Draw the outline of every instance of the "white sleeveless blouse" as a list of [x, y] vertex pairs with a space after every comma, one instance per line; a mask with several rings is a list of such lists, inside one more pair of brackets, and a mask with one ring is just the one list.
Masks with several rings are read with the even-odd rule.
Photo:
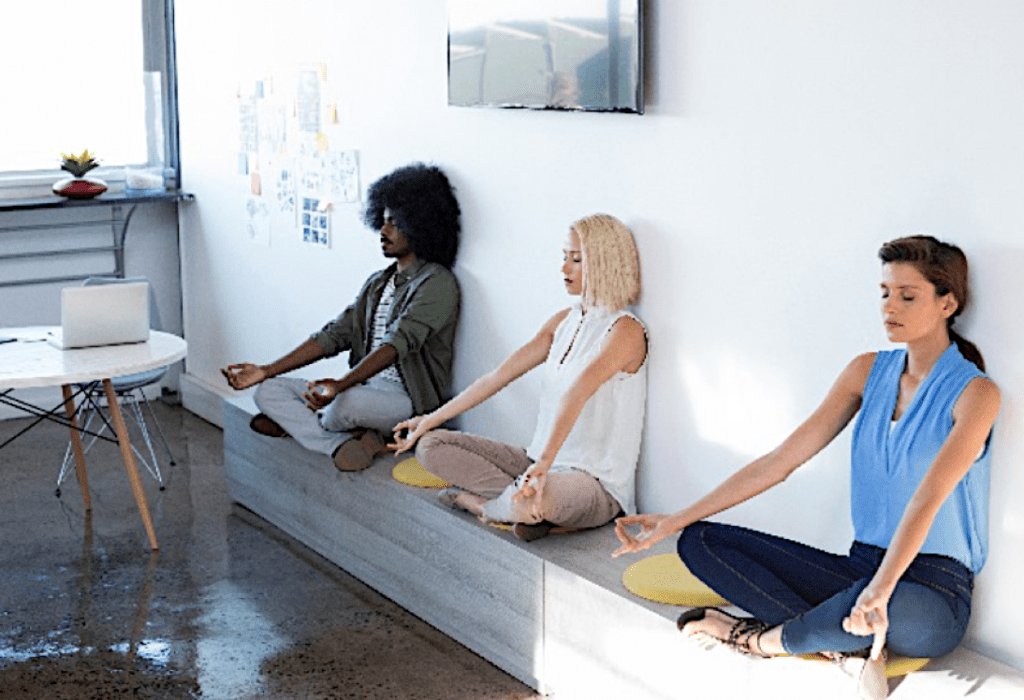
[[[597, 478], [608, 493], [617, 500], [626, 514], [635, 514], [635, 477], [645, 413], [648, 364], [646, 358], [636, 373], [619, 372], [603, 384], [587, 402], [554, 460], [550, 473], [575, 469], [584, 471]], [[624, 311], [610, 312], [601, 308], [590, 308], [585, 315], [577, 303], [556, 329], [551, 349], [543, 367], [540, 406], [536, 431], [526, 454], [535, 461], [540, 457], [552, 431], [561, 400], [573, 383], [600, 352], [607, 335], [617, 321], [627, 316], [642, 324], [634, 315]]]

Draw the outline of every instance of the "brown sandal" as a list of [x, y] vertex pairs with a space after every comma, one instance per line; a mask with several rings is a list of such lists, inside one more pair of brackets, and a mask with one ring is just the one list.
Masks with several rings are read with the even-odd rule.
[[[745, 618], [734, 624], [729, 634], [727, 644], [741, 653], [762, 658], [768, 658], [771, 656], [761, 651], [760, 638], [769, 628], [767, 624], [753, 618]], [[755, 651], [751, 644], [752, 639], [756, 644], [757, 650]]]
[[[744, 654], [766, 658], [770, 656], [761, 652], [760, 639], [762, 634], [770, 628], [767, 624], [754, 618], [739, 618], [713, 606], [692, 608], [680, 615], [677, 619], [677, 629], [682, 632], [688, 623], [703, 620], [706, 616], [707, 611], [712, 609], [735, 621], [729, 631], [728, 636], [725, 640], [717, 640]], [[756, 645], [756, 652], [751, 644], [752, 640]]]

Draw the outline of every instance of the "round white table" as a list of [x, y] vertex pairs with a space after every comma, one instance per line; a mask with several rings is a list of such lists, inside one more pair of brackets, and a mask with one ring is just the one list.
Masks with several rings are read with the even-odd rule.
[[148, 342], [67, 350], [60, 350], [47, 342], [48, 336], [58, 329], [54, 327], [30, 327], [26, 328], [0, 328], [0, 338], [14, 338], [11, 342], [0, 343], [0, 397], [6, 404], [21, 408], [36, 416], [52, 415], [52, 411], [23, 402], [6, 399], [14, 389], [61, 386], [76, 465], [76, 470], [86, 510], [92, 510], [87, 475], [71, 385], [102, 382], [128, 478], [153, 550], [158, 550], [158, 546], [147, 502], [124, 422], [110, 379], [166, 366], [184, 358], [187, 352], [187, 344], [182, 338], [163, 332], [151, 331]]

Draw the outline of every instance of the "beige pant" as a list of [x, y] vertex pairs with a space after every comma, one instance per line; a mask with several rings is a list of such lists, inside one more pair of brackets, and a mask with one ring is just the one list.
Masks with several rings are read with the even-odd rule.
[[[428, 433], [417, 442], [416, 459], [431, 473], [465, 490], [490, 499], [498, 497], [515, 479], [529, 468], [532, 462], [524, 450], [496, 441], [456, 431], [435, 430]], [[541, 503], [541, 518], [560, 526], [592, 529], [608, 522], [621, 512], [620, 504], [608, 494], [596, 478], [582, 471], [548, 473]], [[514, 506], [513, 521], [531, 523], [538, 521], [524, 506]]]

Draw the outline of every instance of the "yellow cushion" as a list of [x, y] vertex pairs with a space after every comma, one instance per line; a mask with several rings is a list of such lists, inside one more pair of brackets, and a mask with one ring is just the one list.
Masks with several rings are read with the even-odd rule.
[[[676, 554], [670, 553], [650, 557], [634, 563], [624, 573], [622, 579], [626, 588], [637, 596], [657, 602], [694, 607], [703, 606], [720, 606], [730, 604], [694, 576], [685, 566]], [[930, 658], [894, 657], [887, 662], [885, 670], [887, 678], [899, 677], [920, 670], [929, 662]], [[801, 654], [800, 658], [811, 661], [830, 661], [820, 654]]]
[[888, 661], [885, 668], [885, 674], [887, 678], [892, 678], [906, 675], [919, 670], [925, 666], [930, 660], [930, 658], [896, 657]]
[[729, 603], [696, 578], [685, 566], [676, 554], [670, 553], [648, 557], [633, 564], [623, 573], [622, 580], [627, 590], [640, 597], [657, 602], [694, 607], [727, 605]]
[[393, 478], [399, 482], [414, 486], [435, 489], [447, 488], [452, 485], [427, 471], [413, 456], [396, 464], [392, 472]]

